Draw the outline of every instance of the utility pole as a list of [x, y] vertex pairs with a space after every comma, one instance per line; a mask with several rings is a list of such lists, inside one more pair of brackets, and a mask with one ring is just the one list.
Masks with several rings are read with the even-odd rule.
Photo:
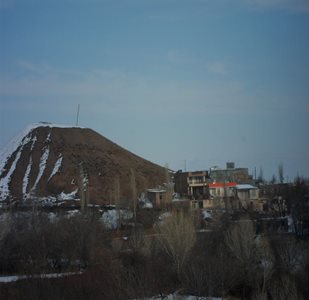
[[78, 126], [79, 118], [80, 104], [78, 104], [77, 112], [76, 123], [76, 128]]

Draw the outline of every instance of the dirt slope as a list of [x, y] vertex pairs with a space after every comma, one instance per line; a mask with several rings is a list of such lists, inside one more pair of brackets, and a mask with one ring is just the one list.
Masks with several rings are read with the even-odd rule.
[[132, 197], [132, 189], [130, 183], [131, 168], [134, 173], [136, 182], [137, 194], [148, 188], [152, 188], [165, 183], [165, 169], [131, 153], [91, 129], [74, 127], [70, 128], [59, 127], [47, 124], [38, 124], [33, 126], [16, 140], [10, 150], [0, 156], [0, 201], [22, 201], [34, 197], [53, 197], [59, 200], [63, 198], [79, 198], [80, 175], [81, 163], [85, 174], [87, 173], [90, 204], [113, 204], [115, 197], [115, 183], [119, 177], [120, 189], [120, 198], [125, 201], [130, 201]]

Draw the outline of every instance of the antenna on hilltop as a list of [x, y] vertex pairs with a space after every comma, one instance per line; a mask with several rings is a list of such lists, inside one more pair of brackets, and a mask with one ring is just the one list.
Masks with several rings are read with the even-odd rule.
[[80, 104], [78, 104], [77, 112], [76, 123], [76, 128], [78, 126], [79, 118]]

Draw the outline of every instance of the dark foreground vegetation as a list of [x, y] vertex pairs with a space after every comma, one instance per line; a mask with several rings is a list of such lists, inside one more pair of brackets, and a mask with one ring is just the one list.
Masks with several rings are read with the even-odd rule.
[[[254, 223], [249, 220], [239, 222], [231, 221], [228, 216], [223, 215], [212, 232], [197, 232], [191, 212], [178, 210], [173, 212], [163, 221], [155, 226], [155, 230], [132, 229], [122, 232], [106, 231], [94, 213], [80, 214], [69, 218], [63, 217], [50, 221], [46, 214], [38, 212], [2, 215], [0, 237], [0, 271], [3, 275], [16, 274], [37, 274], [74, 271], [82, 270], [83, 274], [51, 279], [27, 279], [9, 283], [0, 283], [0, 299], [140, 299], [156, 295], [171, 293], [179, 289], [181, 293], [202, 296], [232, 297], [236, 299], [309, 299], [309, 272], [308, 241], [290, 234], [267, 234], [257, 235]], [[118, 237], [125, 234], [129, 238]]]

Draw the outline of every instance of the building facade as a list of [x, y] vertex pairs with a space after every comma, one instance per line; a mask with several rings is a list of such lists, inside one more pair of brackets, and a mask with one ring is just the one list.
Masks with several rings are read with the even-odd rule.
[[250, 183], [253, 179], [251, 175], [249, 175], [249, 173], [248, 168], [235, 168], [235, 164], [232, 162], [227, 162], [226, 164], [226, 168], [222, 169], [218, 167], [214, 167], [210, 168], [210, 174], [209, 174], [212, 181], [217, 182], [229, 182], [246, 183]]
[[171, 202], [171, 198], [169, 197], [169, 193], [164, 189], [148, 189], [147, 192], [147, 198], [149, 199], [153, 206], [153, 208], [164, 208], [170, 204]]
[[188, 175], [187, 179], [188, 193], [189, 198], [192, 199], [200, 200], [205, 199], [209, 197], [209, 188], [208, 190], [209, 178], [208, 171], [198, 171], [194, 172], [189, 172]]

